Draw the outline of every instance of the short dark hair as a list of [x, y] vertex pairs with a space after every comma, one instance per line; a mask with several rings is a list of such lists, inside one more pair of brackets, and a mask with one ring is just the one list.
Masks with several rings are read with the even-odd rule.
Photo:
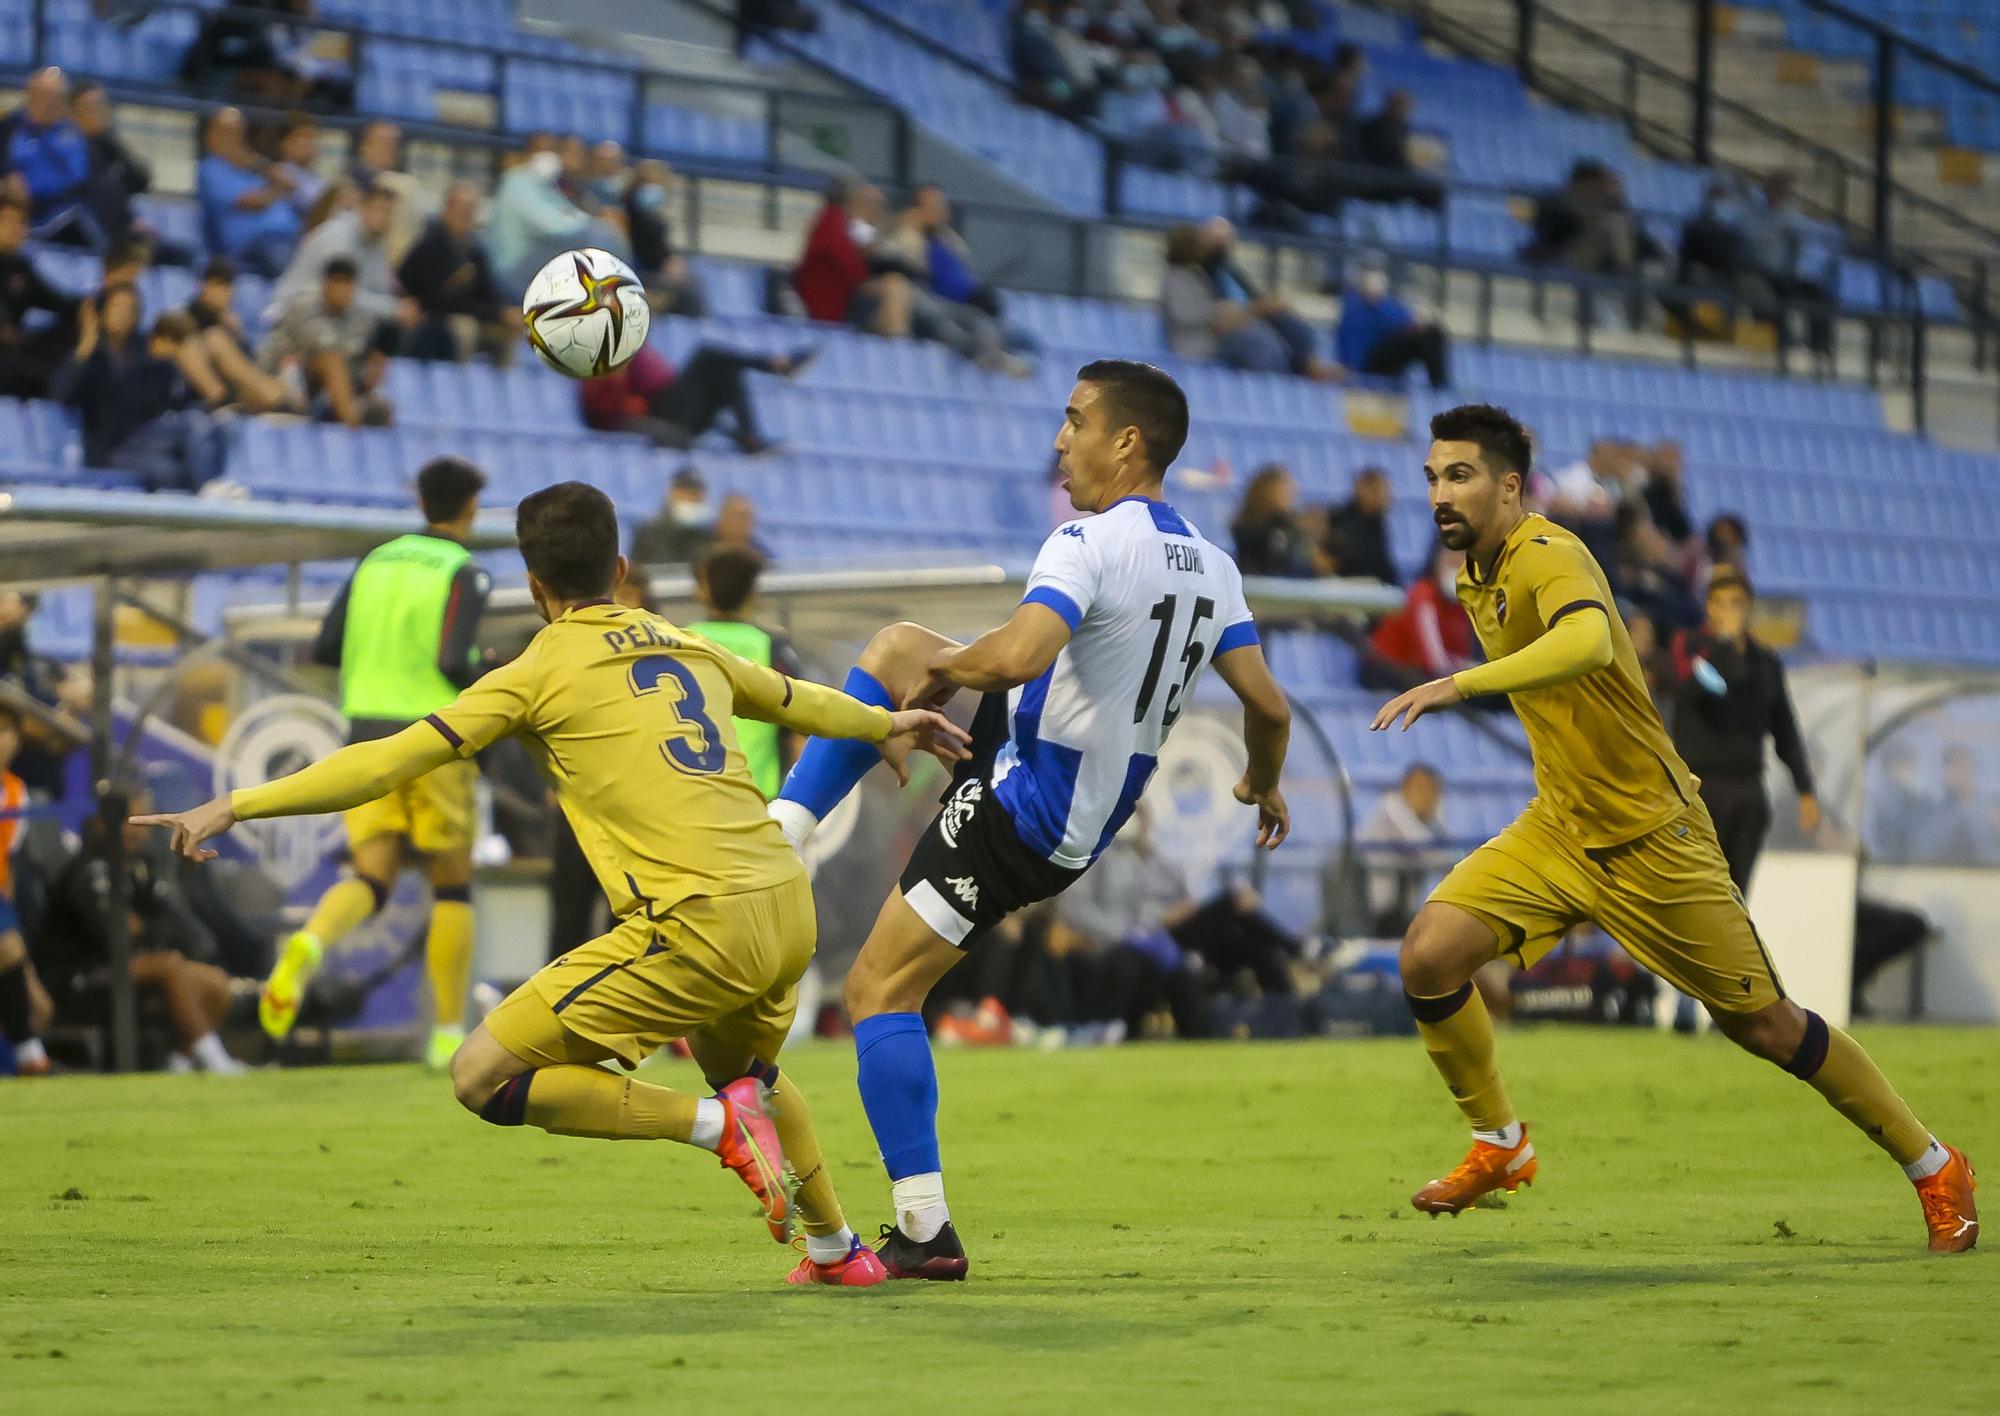
[[468, 505], [487, 485], [486, 475], [470, 461], [454, 456], [440, 456], [426, 463], [417, 473], [416, 484], [420, 503], [427, 521], [434, 525], [449, 522], [461, 516]]
[[30, 203], [16, 192], [9, 188], [0, 188], [0, 211], [12, 210], [21, 214], [25, 220], [29, 217], [31, 210]]
[[127, 241], [111, 245], [105, 251], [101, 259], [102, 268], [107, 269], [136, 262], [143, 263], [147, 260], [149, 253], [145, 245], [135, 241]]
[[764, 560], [754, 549], [742, 546], [719, 546], [708, 551], [698, 562], [697, 573], [706, 589], [709, 602], [717, 611], [734, 614], [751, 598], [764, 566]]
[[239, 273], [237, 263], [225, 255], [210, 256], [203, 268], [201, 278], [203, 283], [219, 282], [224, 283], [235, 283]]
[[1182, 451], [1189, 431], [1188, 398], [1175, 380], [1161, 368], [1137, 360], [1105, 359], [1091, 362], [1078, 369], [1077, 380], [1103, 385], [1108, 414], [1117, 425], [1137, 427], [1154, 469], [1163, 475]]
[[567, 600], [606, 596], [614, 589], [619, 553], [619, 530], [615, 507], [602, 491], [585, 483], [570, 480], [535, 491], [519, 503], [515, 533], [526, 568], [550, 595]]
[[177, 345], [194, 336], [198, 329], [193, 318], [184, 310], [175, 309], [161, 314], [155, 322], [152, 331], [152, 337], [172, 339]]
[[1420, 775], [1428, 776], [1442, 787], [1444, 783], [1442, 773], [1432, 764], [1422, 761], [1410, 763], [1399, 780], [1399, 785], [1406, 785]]
[[346, 256], [334, 256], [327, 261], [321, 270], [322, 280], [337, 278], [353, 280], [358, 278], [358, 266], [355, 260]]
[[1490, 404], [1465, 404], [1440, 412], [1431, 419], [1429, 429], [1432, 441], [1460, 441], [1474, 443], [1497, 475], [1512, 471], [1526, 479], [1533, 460], [1533, 440], [1526, 427], [1505, 410]]
[[1747, 573], [1740, 568], [1732, 565], [1725, 564], [1715, 567], [1711, 573], [1705, 593], [1711, 595], [1719, 590], [1738, 589], [1747, 597], [1754, 600], [1755, 595], [1754, 587]]

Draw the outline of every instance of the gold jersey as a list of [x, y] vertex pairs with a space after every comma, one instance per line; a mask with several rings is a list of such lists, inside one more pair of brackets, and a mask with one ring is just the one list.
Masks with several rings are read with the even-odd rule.
[[1684, 810], [1696, 794], [1696, 781], [1678, 755], [1646, 689], [1642, 672], [1607, 579], [1579, 538], [1539, 514], [1528, 514], [1508, 536], [1488, 575], [1481, 577], [1469, 559], [1457, 580], [1457, 594], [1490, 661], [1526, 647], [1568, 614], [1601, 612], [1609, 618], [1614, 652], [1611, 664], [1556, 686], [1512, 694], [1512, 703], [1527, 732], [1540, 804], [1585, 848], [1599, 848], [1636, 840]]

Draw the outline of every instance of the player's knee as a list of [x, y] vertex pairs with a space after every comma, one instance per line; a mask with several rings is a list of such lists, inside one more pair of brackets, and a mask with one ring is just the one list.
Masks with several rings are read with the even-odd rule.
[[1453, 976], [1441, 931], [1420, 912], [1406, 931], [1399, 952], [1399, 971], [1405, 992], [1422, 997], [1442, 996], [1461, 986], [1466, 980]]
[[1793, 1004], [1787, 1001], [1747, 1014], [1712, 1013], [1718, 1029], [1740, 1047], [1758, 1057], [1779, 1065], [1788, 1065], [1798, 1051], [1806, 1029], [1805, 1015]]
[[[498, 1108], [502, 1095], [512, 1083], [525, 1081], [526, 1073], [509, 1075], [496, 1069], [474, 1048], [462, 1046], [451, 1060], [450, 1078], [455, 1098], [467, 1110], [488, 1120], [499, 1120], [493, 1113]], [[519, 1124], [518, 1120], [510, 1122], [501, 1119], [498, 1124]]]
[[891, 624], [876, 632], [865, 647], [858, 661], [859, 667], [879, 678], [882, 671], [908, 666], [918, 661], [927, 642], [935, 638], [934, 633], [913, 622], [904, 621]]
[[883, 1011], [879, 974], [863, 960], [858, 959], [843, 984], [843, 1001], [851, 1021], [856, 1021]]

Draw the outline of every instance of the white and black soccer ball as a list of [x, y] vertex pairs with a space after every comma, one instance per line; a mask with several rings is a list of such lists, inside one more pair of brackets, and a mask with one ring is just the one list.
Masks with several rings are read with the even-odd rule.
[[583, 248], [565, 252], [546, 263], [530, 282], [523, 297], [523, 319], [529, 343], [544, 363], [561, 373], [578, 380], [603, 376], [626, 364], [645, 342], [650, 326], [650, 309], [643, 285], [633, 270], [617, 257], [601, 249]]

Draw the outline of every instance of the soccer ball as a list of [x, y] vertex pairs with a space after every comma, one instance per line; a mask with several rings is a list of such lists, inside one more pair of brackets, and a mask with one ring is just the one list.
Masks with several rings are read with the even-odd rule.
[[530, 345], [546, 365], [567, 376], [578, 379], [601, 377], [625, 365], [645, 342], [650, 326], [650, 309], [643, 285], [629, 266], [603, 249], [583, 248], [566, 252], [547, 262], [528, 284], [523, 300], [523, 320]]

